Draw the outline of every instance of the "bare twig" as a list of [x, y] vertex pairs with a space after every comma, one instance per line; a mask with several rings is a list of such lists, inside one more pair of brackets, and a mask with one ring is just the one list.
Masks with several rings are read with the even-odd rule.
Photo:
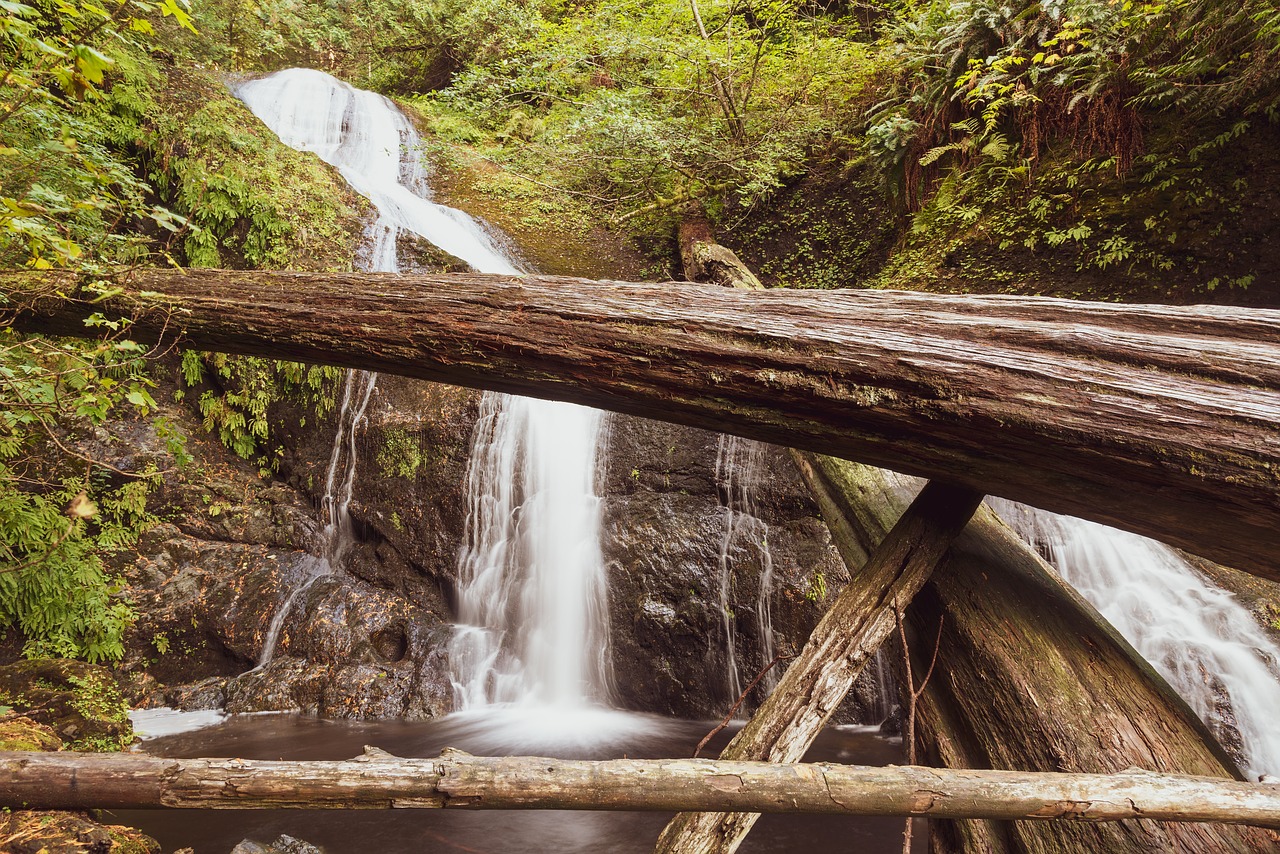
[[[915, 720], [918, 701], [923, 694], [934, 672], [941, 644], [943, 623], [946, 615], [940, 615], [939, 625], [932, 656], [928, 669], [918, 689], [915, 687], [913, 670], [902, 613], [895, 599], [894, 611], [903, 653], [905, 688], [907, 707], [905, 711], [904, 734], [908, 765], [916, 765], [915, 732]], [[907, 817], [904, 822], [903, 839], [903, 854], [910, 854], [913, 831], [912, 817]]]
[[709, 742], [712, 738], [727, 727], [735, 714], [751, 691], [755, 688], [769, 671], [781, 661], [792, 658], [795, 656], [779, 654], [763, 668], [747, 686], [719, 724], [714, 728], [698, 743], [692, 755], [693, 758], [698, 758], [700, 752]]

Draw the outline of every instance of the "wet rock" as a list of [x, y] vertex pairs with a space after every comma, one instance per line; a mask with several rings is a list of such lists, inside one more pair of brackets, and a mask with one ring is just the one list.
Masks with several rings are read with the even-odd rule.
[[[380, 375], [357, 439], [357, 476], [350, 511], [356, 523], [356, 544], [343, 567], [351, 573], [430, 609], [447, 611], [447, 597], [452, 588], [465, 521], [463, 486], [480, 392], [386, 375]], [[321, 505], [336, 427], [330, 418], [322, 431], [299, 425], [301, 419], [281, 405], [272, 414], [283, 423], [280, 434], [286, 446], [280, 465], [291, 486], [309, 495], [315, 508]]]
[[247, 839], [242, 841], [232, 849], [231, 854], [323, 854], [323, 850], [311, 844], [282, 833], [273, 841], [266, 844]]
[[[848, 574], [786, 452], [773, 446], [742, 445], [708, 432], [615, 415], [610, 417], [604, 493], [604, 547], [609, 573], [612, 645], [619, 701], [626, 707], [687, 717], [710, 717], [723, 715], [776, 655], [791, 655], [804, 643], [828, 601], [847, 582]], [[866, 696], [879, 690], [860, 682], [862, 698], [848, 705], [837, 720], [880, 721]], [[758, 704], [786, 664], [777, 662], [749, 695], [743, 713]], [[761, 599], [761, 582], [769, 580], [768, 597]]]

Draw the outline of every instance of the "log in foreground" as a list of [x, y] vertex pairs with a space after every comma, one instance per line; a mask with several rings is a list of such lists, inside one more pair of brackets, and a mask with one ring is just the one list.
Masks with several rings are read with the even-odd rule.
[[874, 291], [751, 291], [685, 283], [633, 284], [538, 276], [327, 274], [179, 270], [138, 272], [96, 303], [64, 297], [75, 286], [38, 273], [0, 273], [0, 291], [10, 300], [12, 326], [29, 332], [83, 335], [88, 314], [135, 318], [130, 333], [141, 341], [181, 335], [189, 346], [385, 371], [437, 381], [581, 403], [868, 462], [1144, 533], [1222, 563], [1280, 581], [1280, 310], [1116, 305], [1041, 298], [937, 295]]
[[1062, 774], [855, 766], [825, 763], [791, 765], [687, 759], [582, 761], [532, 757], [478, 757], [448, 749], [437, 759], [404, 759], [374, 749], [358, 759], [343, 761], [275, 761], [228, 759], [168, 759], [132, 754], [0, 753], [0, 804], [13, 808], [68, 809], [92, 808], [363, 809], [412, 808], [655, 810], [748, 810], [757, 812], [1108, 821], [1142, 817], [1174, 821], [1212, 821], [1280, 827], [1280, 785], [1244, 783], [1205, 777], [1162, 775], [1137, 770], [1111, 775]]
[[[903, 513], [863, 565], [850, 564], [851, 580], [825, 614], [773, 691], [721, 753], [720, 760], [750, 760], [786, 763], [798, 763], [849, 692], [864, 667], [895, 628], [898, 617], [940, 563], [984, 497], [966, 489], [930, 482]], [[654, 850], [660, 854], [729, 854], [737, 850], [759, 817], [759, 812], [719, 811], [680, 812], [664, 829]]]

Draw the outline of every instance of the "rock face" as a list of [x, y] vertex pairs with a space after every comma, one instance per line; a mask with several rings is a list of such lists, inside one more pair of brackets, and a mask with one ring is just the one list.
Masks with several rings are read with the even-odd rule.
[[[144, 537], [132, 562], [122, 567], [140, 614], [125, 667], [131, 675], [134, 701], [189, 709], [223, 707], [234, 712], [290, 709], [336, 717], [430, 717], [449, 711], [449, 689], [441, 647], [448, 636], [448, 613], [439, 586], [375, 537], [363, 537], [351, 564], [369, 571], [373, 582], [353, 573], [334, 572], [313, 554], [320, 539], [316, 499], [284, 482], [266, 479], [215, 443], [198, 435], [188, 416], [176, 409], [171, 415], [193, 434], [188, 446], [197, 460], [187, 478], [166, 484], [157, 502], [169, 508], [174, 522], [156, 526]], [[298, 409], [277, 422], [298, 432], [303, 415]], [[315, 451], [315, 466], [327, 466], [328, 454]], [[324, 432], [313, 429], [315, 444], [326, 442]], [[270, 645], [270, 663], [256, 670]], [[377, 516], [360, 516], [366, 529]], [[296, 478], [305, 480], [309, 472], [300, 466]], [[295, 453], [307, 455], [303, 443]]]
[[[793, 654], [819, 620], [825, 602], [846, 583], [849, 575], [788, 456], [778, 448], [701, 431], [624, 416], [611, 416], [604, 479], [605, 522], [604, 551], [608, 562], [613, 651], [619, 702], [627, 707], [687, 717], [722, 716], [774, 656]], [[840, 719], [877, 722], [888, 713], [874, 674], [861, 684]], [[748, 697], [741, 714], [755, 707], [786, 664], [780, 661]], [[762, 579], [770, 586], [767, 601], [760, 598]]]
[[[173, 521], [149, 532], [127, 573], [143, 616], [135, 628], [131, 667], [137, 699], [184, 708], [222, 707], [233, 712], [294, 709], [334, 717], [428, 717], [448, 712], [453, 702], [446, 662], [459, 547], [465, 527], [464, 481], [480, 393], [383, 375], [378, 381], [355, 442], [357, 474], [350, 507], [355, 540], [336, 573], [319, 560], [319, 510], [337, 426], [335, 414], [318, 420], [294, 404], [276, 403], [270, 416], [280, 446], [280, 480], [264, 480], [209, 440], [192, 439], [204, 481], [167, 484], [162, 500], [178, 510]], [[772, 657], [792, 653], [819, 618], [824, 601], [842, 586], [848, 575], [787, 456], [775, 448], [634, 418], [611, 416], [599, 487], [603, 493], [617, 704], [633, 709], [696, 717], [722, 716]], [[874, 722], [885, 715], [883, 691], [872, 677], [843, 718]], [[785, 657], [761, 682], [767, 687], [785, 665]], [[753, 708], [762, 695], [757, 687], [741, 711]], [[760, 596], [761, 579], [769, 578], [767, 608]], [[269, 662], [258, 668], [270, 643]]]

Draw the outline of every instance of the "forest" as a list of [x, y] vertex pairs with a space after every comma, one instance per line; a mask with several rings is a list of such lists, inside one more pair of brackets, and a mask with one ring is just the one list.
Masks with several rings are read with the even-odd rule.
[[[789, 758], [742, 748], [801, 688], [804, 657], [836, 612], [866, 617], [824, 716], [828, 752], [888, 750], [880, 764], [1098, 774], [1129, 768], [1255, 782], [1280, 776], [1280, 731], [1264, 711], [1280, 699], [1280, 544], [1276, 540], [1280, 189], [1280, 8], [1265, 0], [898, 0], [870, 3], [812, 0], [121, 0], [0, 0], [0, 750], [136, 751], [147, 710], [209, 716], [232, 734], [210, 754], [174, 741], [173, 756], [236, 756], [240, 712], [279, 712], [286, 721], [431, 722], [430, 748], [589, 760], [681, 756], [718, 720], [728, 723], [726, 759], [797, 762], [821, 727]], [[873, 851], [1267, 851], [1280, 842], [1260, 825], [1034, 821], [979, 813], [877, 825]], [[145, 816], [13, 810], [0, 818], [0, 850], [286, 850], [255, 825], [154, 827]], [[629, 850], [736, 851], [751, 823], [700, 849], [693, 823], [574, 827], [580, 848], [514, 819], [488, 847], [463, 824], [388, 826], [385, 851], [428, 833], [445, 850]], [[955, 487], [954, 524], [910, 581], [876, 576], [882, 545], [921, 508], [910, 474]], [[472, 714], [517, 732], [561, 708], [621, 718], [575, 724], [602, 740], [594, 747], [455, 729]], [[348, 759], [365, 743], [345, 731], [327, 753], [313, 731], [255, 758]], [[362, 844], [335, 825], [298, 844], [336, 853]], [[842, 836], [762, 834], [761, 850], [788, 851]], [[611, 414], [504, 396], [498, 390], [604, 407]], [[1103, 539], [1117, 566], [1103, 579]]]

